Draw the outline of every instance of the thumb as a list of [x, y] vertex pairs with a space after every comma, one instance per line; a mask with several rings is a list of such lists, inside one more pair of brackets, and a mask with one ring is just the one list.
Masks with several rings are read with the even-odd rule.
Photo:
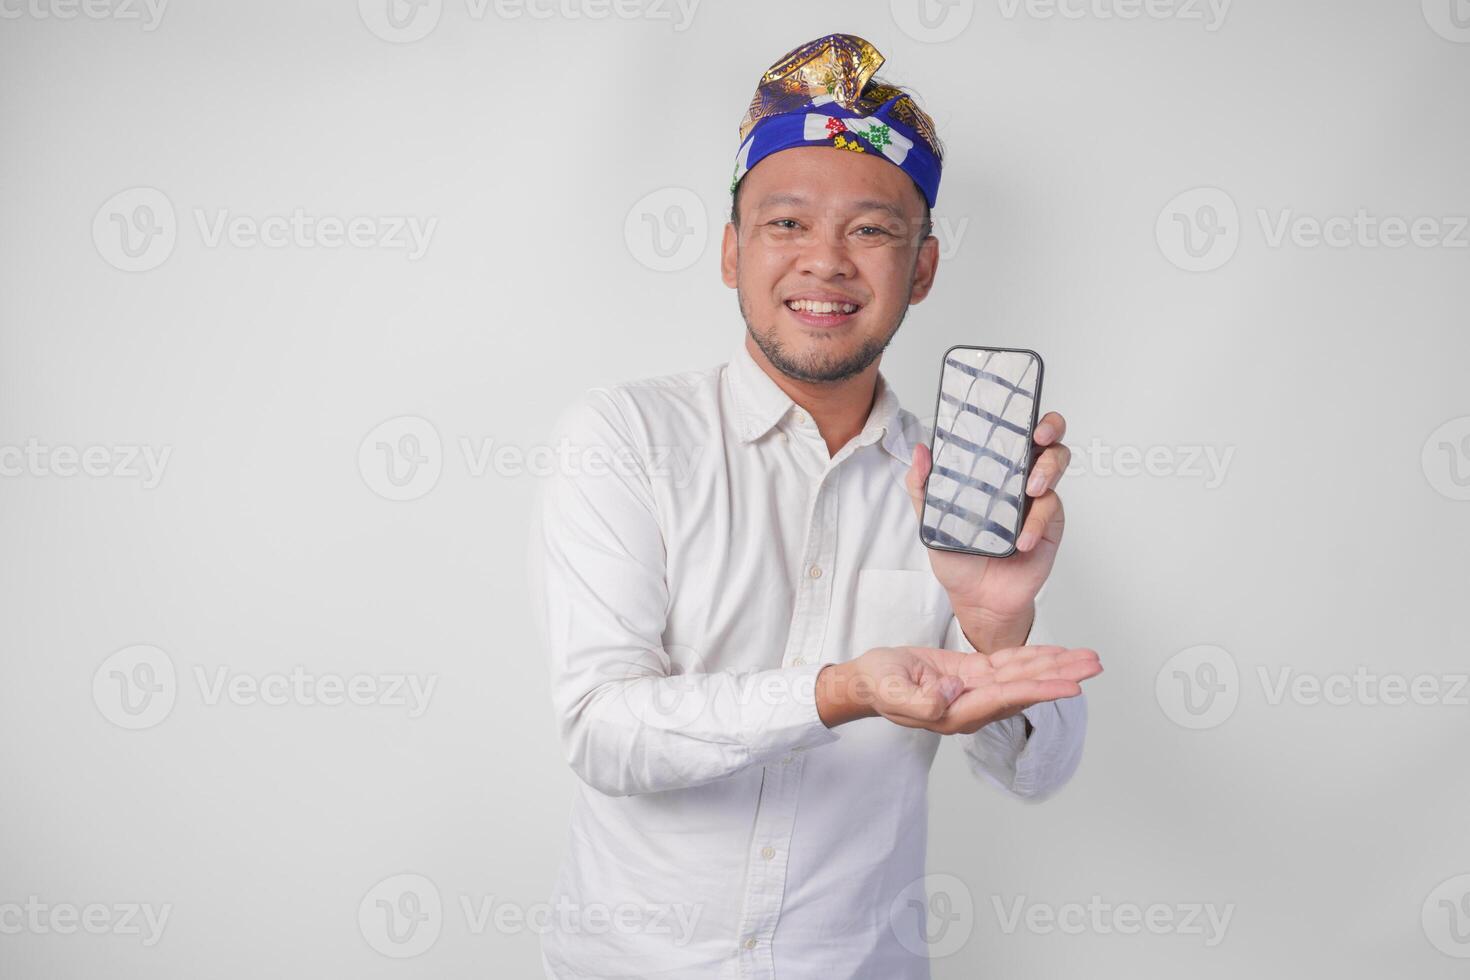
[[932, 463], [929, 447], [921, 442], [916, 442], [912, 454], [910, 467], [905, 478], [905, 485], [914, 507], [917, 516], [922, 520], [925, 481], [929, 474]]

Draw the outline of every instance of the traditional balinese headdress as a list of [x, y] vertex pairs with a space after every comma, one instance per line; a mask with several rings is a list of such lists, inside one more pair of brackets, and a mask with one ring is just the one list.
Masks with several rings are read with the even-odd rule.
[[850, 34], [832, 34], [802, 45], [779, 60], [764, 73], [740, 126], [740, 144], [731, 185], [732, 195], [743, 176], [765, 156], [795, 146], [824, 145], [851, 151], [876, 153], [907, 172], [932, 208], [936, 201], [943, 159], [932, 119], [902, 90], [872, 79], [885, 59], [870, 42]]

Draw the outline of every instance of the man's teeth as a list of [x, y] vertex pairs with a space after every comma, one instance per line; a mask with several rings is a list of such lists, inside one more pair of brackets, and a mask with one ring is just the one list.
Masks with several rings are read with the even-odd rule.
[[831, 302], [824, 302], [798, 299], [787, 301], [788, 308], [798, 311], [820, 314], [833, 314], [837, 313], [850, 314], [856, 312], [858, 306], [849, 303]]

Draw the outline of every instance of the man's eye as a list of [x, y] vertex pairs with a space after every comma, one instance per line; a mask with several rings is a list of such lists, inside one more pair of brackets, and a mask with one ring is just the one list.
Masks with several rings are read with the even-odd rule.
[[[857, 231], [861, 232], [871, 231], [875, 232], [879, 235], [888, 235], [889, 233], [886, 229], [875, 226], [864, 226]], [[874, 235], [864, 235], [861, 237], [878, 237]]]
[[791, 230], [798, 225], [795, 219], [777, 219], [769, 224], [777, 227], [781, 230]]

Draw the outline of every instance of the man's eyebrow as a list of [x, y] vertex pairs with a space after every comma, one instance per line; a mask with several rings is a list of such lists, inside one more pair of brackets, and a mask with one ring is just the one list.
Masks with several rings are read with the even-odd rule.
[[757, 208], [763, 208], [775, 205], [786, 205], [799, 206], [807, 203], [805, 198], [799, 195], [787, 192], [777, 192], [767, 196], [758, 203]]
[[898, 219], [904, 219], [908, 216], [902, 207], [890, 201], [875, 199], [866, 199], [854, 202], [851, 207], [857, 211], [881, 210], [889, 213]]
[[[906, 219], [907, 215], [903, 208], [891, 201], [879, 199], [864, 199], [850, 202], [846, 206], [850, 211], [861, 212], [873, 210], [884, 211], [899, 219]], [[769, 195], [760, 201], [756, 208], [762, 209], [779, 205], [802, 206], [808, 203], [807, 199], [800, 195], [787, 192], [777, 192]]]

